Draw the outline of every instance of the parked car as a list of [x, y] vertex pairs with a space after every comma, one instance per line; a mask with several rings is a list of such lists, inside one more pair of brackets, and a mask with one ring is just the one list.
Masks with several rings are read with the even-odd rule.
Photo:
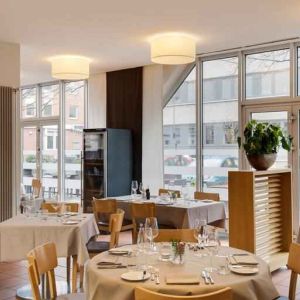
[[226, 185], [228, 184], [228, 177], [226, 176], [212, 176], [204, 180], [203, 183], [204, 187], [210, 187]]

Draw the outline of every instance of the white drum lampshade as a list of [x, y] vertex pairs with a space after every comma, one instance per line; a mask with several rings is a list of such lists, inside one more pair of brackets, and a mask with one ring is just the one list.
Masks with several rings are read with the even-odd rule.
[[179, 64], [187, 64], [195, 61], [196, 53], [196, 44], [195, 40], [191, 37], [183, 35], [170, 34], [166, 35], [162, 35], [152, 39], [151, 44], [151, 61], [155, 63], [162, 64], [174, 65]]
[[76, 80], [87, 79], [89, 76], [89, 69], [90, 59], [84, 57], [76, 56], [58, 56], [50, 59], [52, 66], [52, 77], [59, 79], [68, 80]]

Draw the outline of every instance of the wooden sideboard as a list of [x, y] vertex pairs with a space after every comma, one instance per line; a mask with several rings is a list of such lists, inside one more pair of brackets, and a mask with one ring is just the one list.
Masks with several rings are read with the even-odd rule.
[[288, 168], [281, 170], [253, 171], [229, 171], [229, 246], [245, 250], [254, 253], [269, 263], [271, 271], [279, 268], [287, 263], [287, 257], [290, 244], [292, 241], [292, 203], [291, 172]]

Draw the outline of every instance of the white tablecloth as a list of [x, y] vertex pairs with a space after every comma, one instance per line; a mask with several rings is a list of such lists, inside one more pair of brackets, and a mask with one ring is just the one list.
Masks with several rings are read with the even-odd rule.
[[[161, 201], [157, 198], [152, 198], [149, 200], [145, 200], [145, 202], [152, 202], [156, 203], [156, 213], [159, 224], [171, 226], [181, 229], [182, 228], [193, 228], [196, 219], [205, 219], [208, 224], [211, 223], [219, 222], [218, 226], [224, 227], [226, 217], [224, 203], [217, 201], [213, 201], [208, 203], [203, 201], [195, 200], [197, 201], [190, 201], [178, 199], [175, 204], [167, 205], [160, 205]], [[130, 203], [132, 203], [131, 196], [123, 196], [114, 198], [118, 201], [118, 207], [123, 209], [125, 212], [125, 219], [131, 219], [130, 210]]]
[[[105, 270], [97, 268], [97, 263], [101, 261], [115, 261], [117, 257], [110, 255], [106, 252], [96, 256], [86, 264], [85, 283], [85, 290], [88, 300], [134, 300], [134, 290], [136, 286], [141, 286], [147, 289], [167, 294], [180, 295], [191, 295], [207, 293], [210, 291], [217, 290], [228, 286], [233, 289], [233, 300], [272, 300], [279, 296], [277, 291], [272, 282], [271, 276], [268, 265], [263, 261], [256, 257], [259, 263], [259, 272], [254, 275], [239, 275], [231, 273], [227, 275], [220, 275], [215, 272], [212, 274], [215, 284], [213, 285], [205, 285], [203, 279], [200, 279], [200, 284], [194, 285], [167, 285], [165, 282], [165, 275], [176, 274], [192, 273], [200, 276], [202, 270], [209, 265], [209, 257], [199, 257], [195, 256], [194, 252], [187, 250], [185, 256], [185, 263], [182, 265], [175, 265], [170, 262], [161, 262], [157, 260], [155, 266], [159, 268], [160, 274], [160, 284], [156, 285], [154, 281], [148, 280], [144, 282], [129, 282], [125, 281], [120, 278], [121, 274], [128, 271], [125, 269], [115, 269]], [[242, 253], [246, 251], [243, 251], [226, 247], [222, 247], [219, 254]], [[120, 256], [118, 262], [126, 264], [126, 258]], [[150, 264], [154, 264], [156, 260], [151, 260]]]
[[74, 225], [63, 225], [61, 222], [61, 218], [54, 216], [50, 216], [45, 220], [41, 220], [40, 217], [27, 217], [24, 215], [18, 215], [4, 222], [0, 223], [0, 261], [13, 261], [25, 259], [28, 252], [36, 246], [49, 242], [54, 242], [56, 245], [58, 257], [67, 257], [73, 255], [78, 255], [78, 262], [81, 266], [89, 259], [86, 244], [91, 237], [99, 232], [93, 214], [83, 214], [71, 218], [83, 219], [78, 224]]

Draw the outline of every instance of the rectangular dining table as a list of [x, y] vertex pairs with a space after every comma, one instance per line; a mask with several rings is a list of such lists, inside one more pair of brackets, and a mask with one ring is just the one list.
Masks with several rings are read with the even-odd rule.
[[131, 219], [130, 204], [134, 202], [154, 202], [156, 205], [156, 215], [159, 225], [163, 225], [180, 229], [189, 228], [193, 228], [196, 219], [203, 219], [207, 221], [207, 224], [212, 224], [218, 227], [225, 228], [225, 224], [226, 216], [224, 203], [219, 201], [199, 200], [188, 200], [178, 199], [173, 203], [168, 203], [164, 201], [161, 201], [159, 197], [153, 197], [149, 200], [138, 200], [132, 199], [132, 196], [121, 196], [116, 198], [118, 207], [125, 211], [125, 219]]
[[70, 216], [69, 219], [78, 220], [79, 223], [67, 225], [63, 224], [62, 219], [55, 214], [51, 214], [40, 216], [35, 215], [29, 217], [23, 214], [20, 214], [0, 223], [0, 262], [6, 262], [26, 259], [27, 253], [34, 248], [47, 242], [51, 242], [55, 243], [58, 257], [73, 258], [72, 291], [75, 291], [76, 285], [77, 265], [83, 266], [85, 262], [90, 258], [86, 247], [86, 244], [91, 237], [99, 233], [93, 214], [80, 214], [76, 216]]

